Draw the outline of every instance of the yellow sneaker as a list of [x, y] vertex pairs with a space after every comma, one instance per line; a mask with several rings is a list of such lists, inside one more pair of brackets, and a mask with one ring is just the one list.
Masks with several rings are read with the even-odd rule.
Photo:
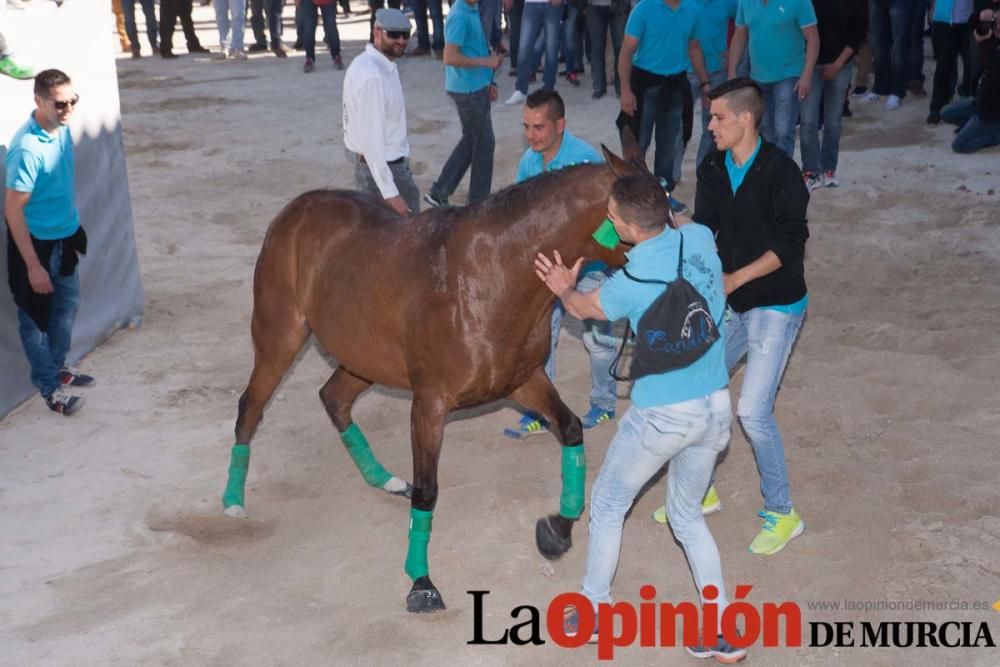
[[763, 510], [757, 513], [764, 521], [764, 525], [749, 547], [749, 551], [756, 554], [769, 555], [776, 553], [786, 546], [790, 540], [802, 534], [805, 529], [805, 524], [793, 508], [787, 515], [767, 510]]
[[[721, 511], [721, 500], [714, 485], [710, 485], [702, 501], [702, 515], [709, 515]], [[654, 511], [652, 515], [653, 520], [661, 524], [668, 524], [668, 519], [665, 505], [661, 507]]]

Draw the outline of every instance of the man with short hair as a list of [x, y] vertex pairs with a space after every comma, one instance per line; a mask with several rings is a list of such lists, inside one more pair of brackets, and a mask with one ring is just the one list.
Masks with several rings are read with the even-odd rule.
[[[707, 91], [710, 85], [702, 51], [696, 32], [700, 8], [691, 0], [647, 0], [636, 5], [626, 23], [624, 42], [619, 57], [619, 73], [622, 90], [620, 104], [623, 115], [630, 120], [630, 126], [637, 129], [636, 135], [644, 155], [655, 136], [654, 175], [660, 178], [669, 192], [674, 189], [673, 168], [677, 138], [682, 126], [682, 117], [689, 86], [687, 72], [690, 67], [694, 70], [702, 92]], [[683, 211], [686, 207], [671, 198], [676, 211]]]
[[[731, 410], [723, 340], [716, 340], [702, 355], [684, 367], [638, 378], [632, 388], [632, 404], [622, 418], [592, 489], [586, 569], [581, 591], [594, 607], [612, 602], [610, 589], [620, 555], [624, 518], [642, 487], [669, 462], [666, 494], [673, 533], [683, 547], [701, 599], [718, 605], [711, 636], [686, 649], [692, 656], [736, 663], [744, 658], [747, 650], [731, 646], [721, 637], [721, 619], [728, 604], [718, 548], [701, 512], [700, 503], [709, 483], [718, 456], [729, 442]], [[725, 308], [722, 270], [710, 229], [695, 223], [676, 228], [670, 206], [657, 180], [645, 173], [622, 177], [612, 186], [607, 214], [622, 241], [630, 243], [625, 270], [617, 272], [599, 289], [584, 293], [574, 290], [583, 259], [568, 269], [556, 250], [553, 261], [540, 252], [535, 263], [537, 274], [572, 314], [583, 319], [613, 319], [628, 317], [634, 330], [664, 289], [662, 284], [641, 281], [673, 282], [682, 276], [699, 292], [713, 319], [719, 321]], [[614, 633], [616, 628], [581, 625], [579, 610], [570, 608], [563, 621], [566, 635]]]
[[444, 165], [438, 178], [423, 198], [430, 206], [447, 206], [452, 195], [467, 172], [471, 169], [468, 204], [474, 204], [485, 200], [491, 192], [495, 144], [490, 108], [497, 96], [497, 87], [493, 80], [494, 73], [502, 64], [502, 55], [491, 55], [478, 10], [478, 0], [456, 0], [445, 22], [445, 45], [443, 58], [445, 66], [445, 86], [448, 96], [455, 102], [462, 133], [461, 138]]
[[[580, 164], [603, 163], [603, 158], [591, 145], [573, 135], [566, 129], [565, 106], [561, 96], [555, 91], [538, 90], [528, 95], [522, 112], [524, 133], [529, 146], [520, 160], [516, 180], [519, 183], [544, 173]], [[583, 343], [591, 358], [591, 387], [589, 411], [582, 418], [583, 429], [589, 429], [615, 418], [617, 398], [616, 383], [609, 370], [615, 358], [617, 346], [608, 321], [584, 319]], [[516, 427], [504, 429], [503, 433], [508, 437], [519, 439], [547, 431], [547, 423], [539, 416], [528, 411], [519, 421]], [[584, 268], [577, 289], [582, 292], [589, 292], [600, 287], [609, 275], [608, 266], [601, 262], [591, 262]], [[558, 301], [553, 308], [550, 353], [545, 369], [547, 375], [554, 383], [556, 371], [556, 348], [565, 310]]]
[[[730, 46], [730, 53], [742, 53], [749, 37], [750, 78], [757, 82], [764, 95], [765, 107], [761, 133], [765, 140], [775, 144], [790, 156], [794, 156], [796, 127], [798, 120], [800, 102], [806, 98], [811, 90], [813, 72], [820, 46], [816, 15], [811, 0], [740, 0], [735, 21], [736, 26]], [[728, 64], [728, 73], [730, 80], [737, 76], [738, 61], [731, 57]]]
[[16, 304], [20, 336], [31, 370], [31, 379], [51, 410], [66, 416], [74, 415], [83, 406], [84, 398], [64, 392], [64, 386], [91, 386], [95, 378], [81, 373], [65, 362], [71, 345], [72, 329], [80, 299], [79, 281], [76, 269], [79, 253], [86, 253], [86, 239], [75, 203], [73, 141], [68, 124], [78, 100], [68, 75], [58, 70], [41, 71], [35, 78], [34, 91], [35, 109], [10, 142], [6, 158], [6, 188], [5, 211], [8, 233], [9, 284]]
[[710, 92], [712, 119], [709, 126], [717, 147], [699, 166], [694, 220], [710, 228], [716, 235], [729, 309], [725, 323], [726, 365], [730, 371], [745, 357], [746, 368], [736, 413], [754, 451], [764, 499], [763, 527], [750, 545], [751, 553], [774, 554], [804, 531], [805, 525], [793, 507], [783, 441], [773, 412], [776, 394], [809, 302], [804, 275], [804, 248], [809, 235], [806, 217], [809, 194], [794, 159], [760, 136], [759, 129], [765, 106], [763, 93], [754, 81], [734, 78]]
[[419, 213], [420, 196], [408, 163], [409, 146], [407, 138], [406, 111], [396, 60], [403, 55], [412, 25], [399, 9], [379, 9], [376, 13], [373, 35], [374, 43], [366, 44], [364, 52], [352, 61], [345, 74], [343, 90], [343, 119], [344, 143], [355, 170], [355, 183], [358, 190], [380, 195], [400, 216]]

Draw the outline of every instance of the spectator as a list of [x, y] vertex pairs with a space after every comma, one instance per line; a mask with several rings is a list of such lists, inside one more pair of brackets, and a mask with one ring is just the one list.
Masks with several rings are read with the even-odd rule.
[[286, 58], [287, 54], [283, 46], [281, 38], [283, 0], [251, 0], [251, 25], [254, 37], [255, 43], [249, 47], [248, 51], [252, 53], [268, 51], [268, 41], [265, 32], [265, 14], [268, 33], [270, 37], [271, 50], [279, 58]]
[[558, 71], [560, 31], [564, 0], [524, 0], [519, 37], [519, 44], [515, 90], [504, 104], [511, 105], [523, 103], [527, 97], [529, 81], [534, 72], [535, 62], [534, 45], [539, 36], [544, 34], [545, 54], [543, 77], [543, 90], [554, 90]]
[[340, 70], [344, 69], [341, 53], [341, 47], [333, 0], [301, 0], [301, 17], [303, 24], [303, 32], [302, 41], [306, 56], [303, 66], [303, 72], [309, 73], [315, 70], [316, 46], [317, 11], [322, 18], [326, 42], [329, 48], [334, 68]]
[[974, 28], [973, 36], [978, 48], [983, 69], [975, 97], [961, 100], [945, 106], [941, 113], [943, 120], [960, 128], [951, 146], [956, 153], [970, 153], [992, 146], [1000, 145], [1000, 2], [987, 0], [986, 5], [973, 20]]
[[905, 95], [906, 86], [911, 75], [909, 58], [914, 6], [914, 0], [870, 0], [870, 35], [874, 69], [874, 84], [872, 90], [862, 97], [862, 101], [869, 103], [877, 103], [886, 95], [884, 109], [888, 111], [898, 109]]
[[131, 42], [128, 36], [121, 0], [112, 0], [112, 8], [116, 23], [116, 32], [119, 39], [122, 52], [127, 53], [131, 51]]
[[970, 97], [972, 93], [972, 80], [970, 42], [971, 34], [969, 23], [973, 10], [973, 0], [936, 0], [933, 7], [932, 26], [932, 36], [936, 62], [929, 113], [926, 123], [935, 125], [941, 122], [941, 109], [950, 102], [953, 95], [955, 83], [958, 79], [957, 73], [959, 56], [961, 57], [963, 73], [958, 89], [959, 97]]
[[612, 49], [614, 56], [613, 84], [616, 95], [620, 96], [621, 87], [618, 71], [619, 54], [623, 43], [625, 26], [629, 11], [627, 0], [588, 0], [586, 11], [586, 20], [591, 49], [591, 70], [593, 82], [592, 99], [599, 99], [606, 94], [607, 84], [605, 57], [607, 45], [607, 36], [610, 31]]
[[[439, 58], [443, 56], [444, 42], [444, 24], [442, 0], [414, 0], [414, 16], [416, 24], [418, 45], [416, 49], [411, 52], [411, 56], [424, 56], [433, 52], [435, 56]], [[427, 20], [428, 9], [430, 14], [433, 31], [433, 43], [430, 39]]]
[[[130, 42], [130, 49], [133, 58], [140, 58], [141, 54], [135, 12], [135, 0], [120, 0], [122, 12], [124, 16], [126, 33]], [[160, 53], [158, 38], [158, 26], [156, 18], [154, 0], [139, 0], [145, 18], [147, 35], [153, 55]]]
[[187, 49], [190, 54], [199, 53], [206, 53], [210, 51], [201, 45], [196, 34], [192, 17], [192, 0], [160, 0], [160, 56], [166, 59], [171, 59], [177, 57], [172, 48], [172, 38], [176, 23], [179, 16], [187, 45]]

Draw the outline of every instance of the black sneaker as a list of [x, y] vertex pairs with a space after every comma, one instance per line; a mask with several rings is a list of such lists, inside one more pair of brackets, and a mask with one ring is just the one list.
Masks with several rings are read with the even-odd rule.
[[450, 205], [447, 199], [443, 197], [439, 198], [434, 196], [429, 192], [423, 195], [423, 201], [432, 207], [445, 207]]
[[81, 373], [79, 370], [72, 366], [64, 365], [59, 372], [59, 378], [60, 382], [63, 386], [88, 387], [95, 384], [95, 378], [89, 375]]
[[81, 409], [84, 403], [84, 397], [72, 395], [57, 389], [54, 393], [44, 398], [50, 410], [66, 416], [72, 416]]
[[727, 664], [732, 664], [741, 661], [746, 658], [747, 653], [746, 649], [734, 647], [724, 640], [720, 634], [715, 645], [710, 647], [698, 645], [686, 647], [687, 652], [693, 657], [701, 659], [714, 658], [716, 661]]
[[264, 44], [256, 43], [248, 47], [247, 51], [250, 53], [261, 53], [267, 51], [268, 47], [266, 43]]
[[937, 125], [941, 123], [941, 117], [939, 111], [932, 110], [929, 114], [926, 119], [926, 123], [929, 125]]

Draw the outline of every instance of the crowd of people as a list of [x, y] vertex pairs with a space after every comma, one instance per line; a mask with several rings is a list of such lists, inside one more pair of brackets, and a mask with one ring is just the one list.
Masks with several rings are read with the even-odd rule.
[[[653, 147], [652, 172], [623, 175], [612, 191], [607, 214], [615, 239], [630, 244], [625, 272], [595, 262], [565, 266], [557, 253], [536, 258], [537, 275], [556, 296], [547, 375], [554, 381], [556, 344], [565, 311], [583, 320], [592, 377], [589, 411], [582, 418], [583, 429], [619, 424], [593, 489], [584, 594], [595, 606], [609, 601], [625, 515], [642, 486], [669, 461], [667, 503], [653, 517], [670, 525], [684, 548], [701, 596], [709, 590], [720, 610], [726, 606], [720, 555], [703, 516], [721, 508], [720, 494], [712, 482], [717, 455], [728, 445], [731, 416], [728, 376], [739, 363], [746, 369], [735, 412], [755, 456], [763, 504], [760, 529], [748, 547], [753, 554], [775, 555], [806, 527], [794, 507], [782, 436], [773, 413], [779, 385], [809, 306], [804, 266], [809, 191], [836, 185], [841, 124], [850, 100], [880, 104], [891, 113], [909, 96], [926, 96], [922, 79], [923, 38], [928, 16], [936, 60], [927, 123], [950, 122], [960, 127], [952, 148], [964, 153], [1000, 144], [1000, 0], [768, 0], [589, 0], [455, 0], [445, 20], [441, 0], [414, 0], [418, 56], [439, 55], [445, 69], [445, 86], [461, 128], [461, 137], [423, 198], [410, 171], [406, 104], [396, 62], [404, 56], [414, 24], [400, 8], [371, 6], [371, 42], [346, 68], [343, 83], [343, 138], [357, 189], [375, 194], [402, 216], [416, 215], [422, 206], [446, 207], [468, 171], [470, 206], [485, 200], [493, 192], [494, 137], [490, 107], [498, 101], [497, 75], [509, 54], [515, 89], [505, 104], [520, 104], [526, 143], [515, 180], [519, 183], [578, 164], [603, 162], [603, 155], [568, 130], [570, 111], [556, 90], [560, 60], [565, 60], [564, 81], [577, 86], [584, 71], [580, 45], [589, 44], [594, 99], [606, 95], [609, 77], [621, 107], [616, 122], [624, 137], [634, 137], [643, 156]], [[47, 69], [35, 76], [35, 111], [10, 143], [6, 158], [6, 216], [10, 239], [10, 282], [18, 309], [19, 327], [33, 382], [52, 411], [70, 416], [84, 404], [69, 388], [90, 386], [94, 379], [65, 363], [79, 295], [76, 261], [87, 245], [74, 202], [72, 138], [67, 125], [79, 100], [66, 73]], [[664, 288], [682, 278], [691, 283], [722, 334], [693, 361], [633, 380], [630, 408], [618, 419], [616, 383], [609, 373], [618, 346], [608, 322], [627, 318], [635, 331]], [[150, 46], [163, 58], [175, 57], [171, 32], [180, 17], [189, 52], [205, 52], [193, 30], [191, 0], [161, 0], [158, 24], [152, 0], [142, 0]], [[332, 0], [302, 0], [295, 5], [307, 72], [315, 68], [316, 15], [322, 15], [334, 67], [343, 68]], [[281, 36], [281, 0], [254, 0], [250, 5], [255, 50], [288, 57]], [[223, 57], [244, 60], [245, 0], [214, 0]], [[695, 134], [694, 109], [701, 105], [694, 210], [670, 195], [680, 178], [680, 160]], [[719, 635], [688, 649], [693, 655], [733, 662], [747, 654]], [[121, 0], [122, 48], [141, 57], [133, 0]], [[544, 416], [529, 412], [503, 434], [522, 439], [547, 430]], [[30, 75], [7, 51], [0, 35], [2, 72], [22, 79]], [[567, 632], [601, 632], [583, 626], [577, 609], [564, 619]], [[609, 40], [616, 64], [610, 78], [604, 69]], [[508, 16], [509, 39], [505, 47], [500, 21]], [[542, 64], [541, 88], [528, 90]], [[802, 163], [794, 161], [797, 138]]]

